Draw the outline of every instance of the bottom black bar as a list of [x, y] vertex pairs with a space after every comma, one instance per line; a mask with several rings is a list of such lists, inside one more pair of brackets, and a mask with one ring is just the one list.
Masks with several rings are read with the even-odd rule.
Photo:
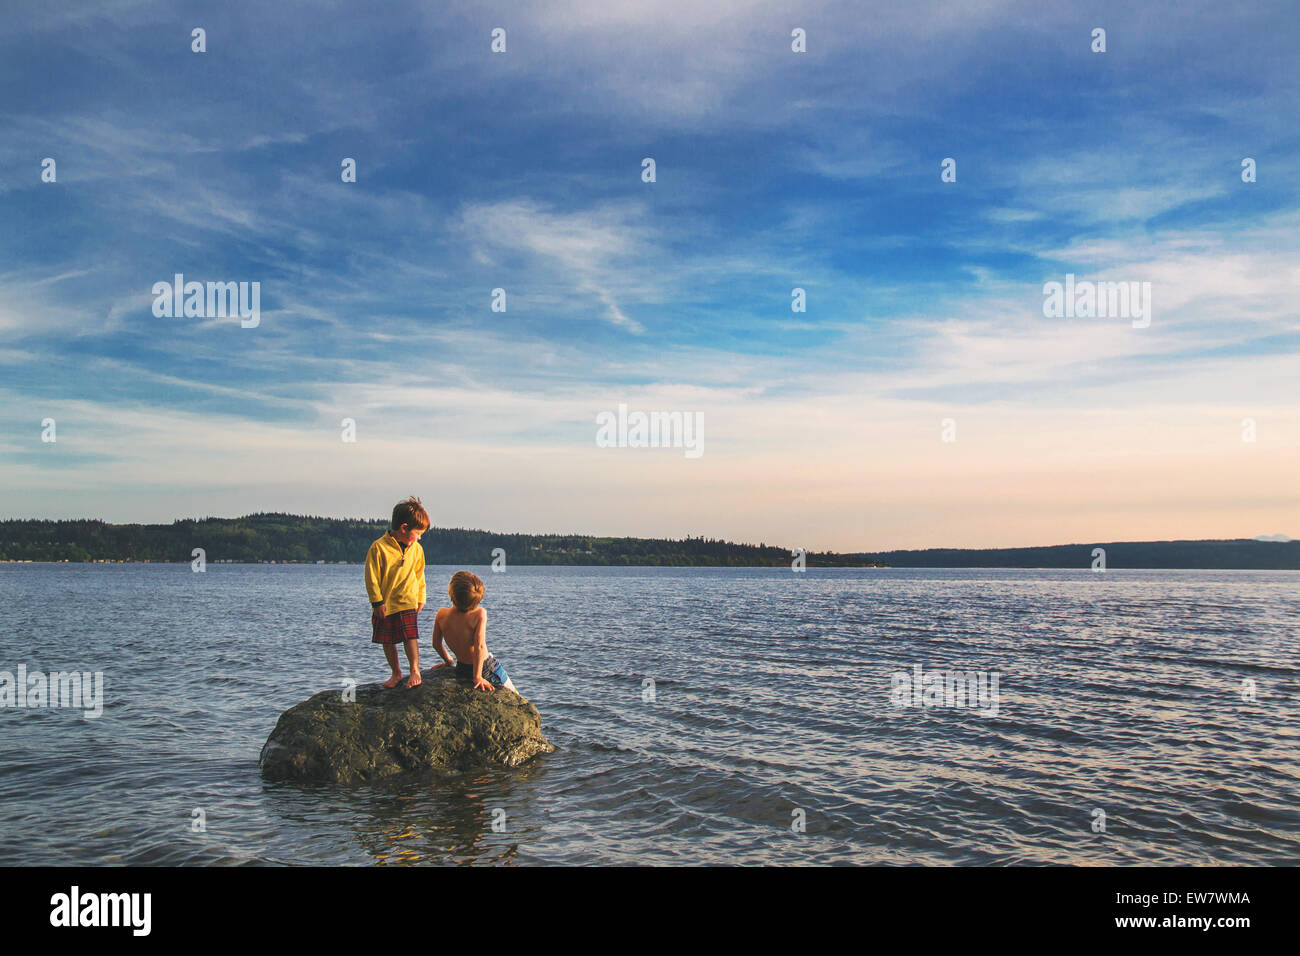
[[1283, 913], [1285, 883], [1293, 886], [1295, 871], [1287, 868], [999, 869], [860, 868], [806, 869], [499, 868], [495, 869], [246, 867], [177, 869], [47, 868], [9, 870], [10, 886], [2, 904], [7, 928], [52, 938], [75, 935], [80, 943], [109, 938], [126, 945], [199, 939], [204, 943], [282, 940], [296, 944], [391, 941], [433, 919], [453, 934], [484, 932], [484, 944], [504, 933], [576, 939], [595, 930], [663, 932], [679, 917], [691, 920], [693, 939], [731, 936], [739, 929], [763, 930], [775, 923], [823, 934], [833, 923], [846, 926], [865, 941], [904, 931], [915, 939], [956, 940], [965, 926], [1003, 938], [1024, 932], [1050, 932], [1070, 941], [1134, 939], [1180, 941], [1196, 936], [1229, 945], [1277, 933], [1295, 921]]

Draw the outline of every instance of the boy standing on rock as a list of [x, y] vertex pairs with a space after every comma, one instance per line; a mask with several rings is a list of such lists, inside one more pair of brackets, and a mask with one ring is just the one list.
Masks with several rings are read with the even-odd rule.
[[406, 685], [410, 689], [421, 683], [418, 648], [418, 615], [426, 601], [425, 556], [418, 543], [421, 536], [430, 526], [430, 519], [419, 498], [410, 497], [393, 508], [390, 530], [370, 546], [365, 563], [365, 583], [372, 609], [372, 642], [382, 644], [392, 677], [383, 684], [387, 688], [396, 687], [403, 679], [396, 648], [397, 643], [403, 643], [410, 670]]

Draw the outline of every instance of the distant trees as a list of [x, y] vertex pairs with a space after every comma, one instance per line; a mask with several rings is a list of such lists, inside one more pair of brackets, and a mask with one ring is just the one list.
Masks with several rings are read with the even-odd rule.
[[[112, 524], [90, 519], [58, 521], [0, 520], [0, 560], [190, 562], [193, 548], [204, 548], [208, 562], [362, 562], [369, 544], [388, 527], [384, 520], [340, 519], [261, 512], [240, 518], [181, 519], [168, 525]], [[423, 535], [422, 544], [429, 564], [489, 565], [494, 548], [504, 548], [510, 565], [725, 566], [790, 566], [791, 550], [777, 546], [741, 544], [702, 536], [667, 539], [598, 536], [503, 534], [460, 528], [435, 528]], [[1231, 540], [1143, 542], [1104, 542], [1043, 547], [973, 550], [937, 549], [866, 554], [807, 553], [807, 566], [1006, 567], [1089, 569], [1092, 547], [1105, 547], [1108, 567], [1118, 570], [1127, 568], [1300, 569], [1300, 540], [1282, 543], [1235, 539]]]
[[[169, 525], [110, 524], [97, 520], [46, 521], [38, 520], [0, 520], [0, 560], [190, 562], [193, 548], [204, 547], [209, 562], [361, 562], [371, 542], [388, 528], [384, 520], [340, 519], [261, 512], [240, 518], [180, 519]], [[790, 550], [773, 546], [740, 544], [702, 536], [668, 539], [566, 535], [503, 534], [459, 528], [433, 528], [421, 539], [428, 564], [489, 565], [493, 548], [505, 548], [509, 564], [530, 565], [789, 566]], [[861, 556], [840, 556], [827, 552], [809, 555], [809, 564], [871, 565], [871, 560]]]

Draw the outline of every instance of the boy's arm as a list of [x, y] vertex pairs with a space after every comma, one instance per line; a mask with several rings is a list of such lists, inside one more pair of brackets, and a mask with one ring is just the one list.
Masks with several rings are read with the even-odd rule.
[[372, 545], [367, 555], [365, 566], [365, 579], [367, 594], [374, 613], [381, 612], [384, 600], [380, 587], [383, 572], [382, 561], [382, 556], [379, 549], [376, 545]]
[[422, 610], [426, 603], [427, 593], [427, 585], [425, 569], [425, 561], [423, 549], [417, 541], [415, 546], [419, 549], [417, 553], [418, 567], [419, 592], [417, 613]]
[[471, 665], [475, 689], [494, 691], [493, 685], [482, 677], [482, 667], [487, 655], [485, 636], [487, 615], [484, 609], [481, 614], [478, 626], [472, 639], [473, 643], [471, 655], [472, 659]]
[[440, 623], [441, 619], [441, 615], [436, 615], [433, 627], [432, 641], [434, 649], [442, 659], [443, 663], [435, 667], [454, 667], [454, 663], [447, 651], [444, 644], [444, 639]]

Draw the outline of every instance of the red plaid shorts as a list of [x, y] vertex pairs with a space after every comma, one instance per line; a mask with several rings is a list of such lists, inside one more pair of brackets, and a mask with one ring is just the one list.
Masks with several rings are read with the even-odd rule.
[[414, 608], [390, 614], [381, 619], [373, 618], [373, 626], [372, 643], [391, 644], [401, 643], [407, 640], [418, 640], [418, 613]]

